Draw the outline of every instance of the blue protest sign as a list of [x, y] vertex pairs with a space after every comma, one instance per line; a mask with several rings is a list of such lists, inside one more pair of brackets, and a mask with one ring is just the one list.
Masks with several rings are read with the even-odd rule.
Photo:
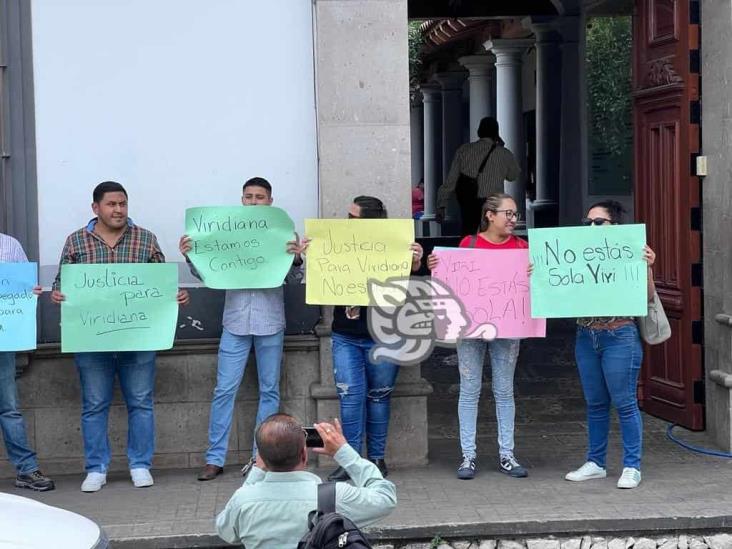
[[37, 296], [33, 294], [33, 288], [37, 283], [37, 263], [0, 263], [0, 351], [9, 352], [36, 349], [36, 318]]

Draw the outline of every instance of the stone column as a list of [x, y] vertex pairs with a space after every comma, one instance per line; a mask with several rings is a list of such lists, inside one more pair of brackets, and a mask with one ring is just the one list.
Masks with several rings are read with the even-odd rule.
[[493, 115], [491, 96], [493, 84], [493, 75], [495, 68], [495, 57], [490, 54], [463, 56], [457, 60], [469, 71], [469, 102], [470, 112], [469, 121], [470, 141], [478, 140], [477, 131], [481, 118]]
[[436, 84], [424, 84], [421, 88], [423, 102], [424, 124], [423, 143], [425, 208], [422, 220], [429, 224], [429, 236], [439, 236], [440, 225], [435, 222], [437, 189], [442, 180], [442, 96], [440, 87]]
[[[377, 196], [384, 201], [391, 217], [409, 217], [411, 213], [409, 139], [409, 80], [407, 27], [404, 23], [407, 17], [407, 3], [375, 0], [341, 2], [314, 0], [315, 31], [316, 114], [317, 118], [320, 216], [324, 218], [343, 218], [353, 196], [364, 194]], [[380, 37], [378, 50], [372, 47], [374, 35]]]
[[559, 47], [559, 36], [551, 22], [535, 22], [530, 25], [536, 37], [536, 62], [537, 66], [536, 87], [536, 197], [531, 205], [534, 215], [535, 226], [540, 227], [557, 226], [559, 219], [559, 209], [558, 205], [560, 144], [559, 134], [561, 125], [561, 78], [556, 77], [561, 66], [561, 53]]
[[535, 42], [531, 39], [496, 39], [485, 42], [484, 47], [495, 55], [496, 59], [497, 118], [501, 136], [521, 167], [521, 174], [515, 182], [505, 182], [505, 191], [513, 197], [522, 216], [522, 222], [517, 225], [519, 229], [525, 228], [525, 207], [526, 147], [523, 114], [522, 91], [522, 57], [527, 48]]
[[556, 19], [556, 27], [562, 35], [561, 52], [561, 103], [564, 107], [561, 112], [560, 134], [559, 203], [559, 221], [561, 225], [576, 225], [583, 215], [588, 191], [587, 187], [588, 175], [587, 156], [588, 152], [587, 139], [587, 128], [584, 44], [584, 18], [580, 16], [568, 16]]
[[411, 101], [410, 116], [410, 131], [411, 153], [411, 170], [412, 178], [411, 182], [413, 187], [424, 177], [424, 112], [421, 93], [417, 93], [415, 98]]
[[[463, 133], [463, 106], [462, 99], [464, 82], [468, 72], [462, 71], [448, 71], [435, 74], [433, 79], [441, 85], [442, 103], [442, 176], [441, 183], [445, 182], [456, 151], [462, 143]], [[442, 229], [443, 233], [453, 233], [458, 231], [458, 225], [460, 214], [457, 202], [453, 194], [448, 203]]]
[[[384, 199], [392, 218], [410, 217], [410, 138], [407, 6], [407, 1], [364, 0], [349, 2], [315, 0], [313, 4], [315, 20], [315, 65], [317, 100], [320, 217], [341, 219], [353, 197], [362, 194], [374, 195]], [[390, 463], [408, 465], [424, 464], [427, 459], [427, 395], [430, 385], [421, 379], [419, 367], [402, 369], [393, 395], [387, 459]], [[301, 418], [305, 422], [338, 415], [338, 400], [332, 374], [329, 326], [325, 325], [318, 330], [320, 341], [320, 370], [317, 381], [298, 377], [296, 386], [309, 393], [308, 399], [315, 403], [313, 415]], [[378, 47], [374, 47], [374, 36], [379, 36]]]
[[703, 269], [704, 348], [706, 403], [706, 429], [709, 436], [725, 451], [732, 451], [732, 242], [729, 237], [729, 227], [732, 220], [732, 188], [729, 183], [729, 175], [732, 171], [732, 126], [730, 122], [730, 106], [728, 76], [732, 71], [729, 37], [732, 33], [732, 21], [729, 16], [729, 6], [722, 3], [705, 3], [701, 14], [704, 31], [701, 36], [702, 69], [704, 76], [702, 95], [703, 104], [701, 126], [703, 148], [701, 153], [707, 157], [707, 175], [702, 179]]

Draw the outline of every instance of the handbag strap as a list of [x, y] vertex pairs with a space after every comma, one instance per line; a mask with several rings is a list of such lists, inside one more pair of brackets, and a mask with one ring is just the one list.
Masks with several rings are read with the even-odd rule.
[[318, 485], [318, 496], [317, 511], [323, 515], [335, 512], [336, 504], [336, 482], [326, 482]]
[[479, 176], [483, 172], [487, 162], [492, 153], [495, 149], [497, 145], [495, 142], [494, 142], [489, 151], [482, 162], [479, 168], [478, 175]]
[[470, 241], [469, 244], [469, 248], [474, 248], [476, 247], [477, 239], [477, 235], [471, 235]]

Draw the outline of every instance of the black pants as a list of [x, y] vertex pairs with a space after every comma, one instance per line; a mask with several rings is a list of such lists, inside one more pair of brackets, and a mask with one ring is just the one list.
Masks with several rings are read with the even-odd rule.
[[475, 235], [478, 231], [481, 219], [481, 210], [485, 199], [474, 196], [470, 197], [458, 195], [458, 203], [460, 208], [461, 218], [461, 236], [471, 235]]

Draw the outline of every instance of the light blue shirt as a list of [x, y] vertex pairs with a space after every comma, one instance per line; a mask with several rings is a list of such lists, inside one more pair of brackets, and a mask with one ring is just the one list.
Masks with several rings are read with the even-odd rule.
[[[242, 487], [238, 489], [216, 519], [216, 529], [219, 536], [228, 543], [241, 543], [248, 549], [268, 548], [294, 549], [308, 530], [308, 514], [317, 508], [317, 486], [322, 482], [319, 477], [308, 471], [266, 472], [254, 466]], [[396, 489], [393, 483], [384, 479], [376, 465], [361, 457], [346, 443], [335, 455], [335, 459], [349, 474], [355, 485], [339, 482], [336, 486], [336, 511], [350, 519], [360, 528], [387, 516], [396, 506]]]
[[[232, 334], [240, 336], [266, 336], [275, 334], [285, 329], [286, 320], [285, 315], [283, 285], [275, 288], [263, 289], [226, 290], [225, 303], [222, 321], [223, 327]], [[303, 264], [297, 266], [293, 264], [285, 278], [284, 284], [294, 284], [301, 283], [303, 278]], [[191, 274], [200, 280], [200, 275], [188, 258], [187, 261]]]
[[[283, 286], [275, 288], [263, 289], [226, 290], [225, 303], [222, 321], [224, 328], [229, 332], [235, 335], [244, 336], [248, 335], [261, 336], [272, 335], [284, 330], [286, 325]], [[302, 279], [302, 265], [298, 266], [292, 265], [285, 279], [286, 284], [300, 283]]]
[[12, 263], [21, 262], [27, 262], [28, 260], [20, 243], [14, 237], [0, 233], [0, 262]]

